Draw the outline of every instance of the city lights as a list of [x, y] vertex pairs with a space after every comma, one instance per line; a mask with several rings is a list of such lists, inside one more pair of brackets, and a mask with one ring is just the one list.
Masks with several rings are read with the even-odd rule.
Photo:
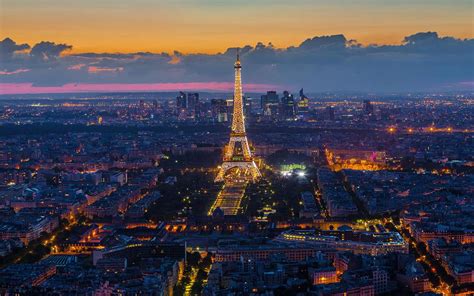
[[[470, 1], [401, 1], [387, 6], [385, 1], [323, 1], [245, 1], [131, 1], [104, 5], [95, 0], [69, 6], [58, 0], [41, 1], [4, 1], [0, 15], [3, 36], [0, 45], [0, 292], [9, 295], [382, 295], [471, 295], [474, 282], [474, 150], [473, 33]], [[313, 21], [338, 20], [339, 26], [310, 26]], [[150, 28], [160, 28], [160, 34], [146, 34]], [[33, 35], [23, 33], [35, 23]]]

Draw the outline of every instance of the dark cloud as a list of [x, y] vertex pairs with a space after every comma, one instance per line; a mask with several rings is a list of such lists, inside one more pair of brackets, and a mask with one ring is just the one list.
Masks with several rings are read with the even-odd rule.
[[348, 42], [344, 35], [338, 35], [326, 36], [316, 37], [307, 39], [299, 45], [299, 49], [304, 50], [316, 50], [320, 49], [335, 50], [341, 50], [345, 49]]
[[407, 51], [424, 53], [431, 54], [467, 54], [471, 55], [471, 58], [474, 58], [474, 39], [466, 39], [464, 40], [451, 37], [444, 37], [440, 38], [436, 32], [424, 32], [408, 36], [404, 38], [404, 44], [403, 48]]
[[64, 51], [72, 49], [72, 45], [62, 44], [57, 44], [53, 42], [43, 41], [34, 46], [31, 50], [30, 52], [30, 56], [34, 58], [45, 60], [55, 59], [59, 57], [61, 53], [65, 52]]
[[9, 38], [5, 38], [4, 40], [0, 41], [0, 60], [3, 61], [12, 58], [15, 52], [26, 50], [30, 48], [31, 47], [27, 44], [18, 44], [11, 39]]
[[[288, 85], [298, 89], [303, 87], [309, 91], [336, 91], [340, 90], [369, 91], [453, 90], [446, 86], [463, 85], [464, 89], [473, 85], [474, 77], [474, 39], [458, 39], [451, 37], [441, 37], [435, 32], [422, 32], [405, 37], [399, 45], [378, 45], [362, 46], [355, 40], [347, 39], [344, 35], [318, 36], [304, 40], [300, 45], [286, 48], [277, 48], [271, 44], [258, 43], [254, 46], [232, 47], [222, 53], [214, 54], [184, 54], [177, 51], [170, 53], [151, 53], [147, 52], [127, 53], [92, 53], [60, 55], [72, 46], [45, 42], [38, 43], [20, 59], [0, 64], [0, 69], [17, 74], [0, 76], [0, 82], [30, 82], [36, 85], [59, 85], [67, 83], [148, 83], [171, 82], [227, 82], [233, 79], [232, 65], [238, 50], [244, 67], [243, 78], [244, 83], [258, 83]], [[16, 51], [29, 49], [28, 44], [18, 45], [11, 40], [3, 40], [1, 50], [11, 57]], [[19, 69], [31, 70], [14, 72]]]
[[413, 45], [418, 43], [419, 42], [430, 42], [437, 41], [439, 38], [437, 32], [421, 32], [405, 37], [403, 41], [407, 44]]

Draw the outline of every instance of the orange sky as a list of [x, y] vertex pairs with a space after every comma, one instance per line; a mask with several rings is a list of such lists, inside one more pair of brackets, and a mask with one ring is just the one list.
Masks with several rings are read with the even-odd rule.
[[208, 0], [94, 0], [73, 1], [69, 0], [0, 0], [0, 38], [10, 37], [18, 43], [27, 43], [31, 45], [44, 40], [73, 45], [73, 52], [126, 52], [147, 51], [156, 52], [177, 50], [186, 53], [194, 52], [215, 53], [233, 46], [254, 45], [259, 41], [266, 43], [272, 42], [277, 48], [300, 44], [304, 39], [318, 35], [343, 34], [349, 39], [355, 39], [364, 44], [398, 44], [404, 36], [423, 31], [436, 31], [442, 36], [454, 36], [458, 38], [473, 38], [474, 27], [473, 20], [474, 10], [472, 1], [456, 0], [392, 0], [362, 0], [356, 1], [334, 0], [330, 1], [316, 0], [253, 0], [228, 1]]

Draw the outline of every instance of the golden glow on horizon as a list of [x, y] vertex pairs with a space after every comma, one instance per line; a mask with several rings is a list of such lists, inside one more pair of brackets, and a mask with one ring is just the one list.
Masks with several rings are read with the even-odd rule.
[[354, 39], [363, 44], [399, 44], [405, 36], [424, 31], [436, 31], [442, 36], [454, 36], [458, 38], [472, 38], [474, 34], [472, 27], [472, 4], [469, 10], [469, 1], [457, 1], [462, 4], [455, 4], [439, 1], [434, 1], [428, 5], [422, 1], [394, 1], [390, 3], [375, 4], [371, 1], [361, 1], [357, 3], [342, 1], [298, 1], [291, 3], [284, 1], [256, 1], [250, 4], [245, 1], [240, 5], [229, 3], [212, 3], [217, 1], [206, 1], [204, 5], [196, 1], [162, 1], [139, 0], [128, 2], [122, 0], [112, 1], [69, 1], [66, 6], [57, 0], [31, 1], [3, 0], [0, 15], [0, 38], [10, 37], [19, 43], [27, 43], [31, 45], [44, 40], [73, 45], [72, 53], [87, 52], [135, 52], [139, 51], [170, 52], [177, 50], [184, 53], [211, 53], [222, 52], [229, 47], [253, 45], [260, 41], [264, 43], [272, 42], [278, 48], [298, 45], [307, 38], [322, 35], [343, 34], [349, 39]]

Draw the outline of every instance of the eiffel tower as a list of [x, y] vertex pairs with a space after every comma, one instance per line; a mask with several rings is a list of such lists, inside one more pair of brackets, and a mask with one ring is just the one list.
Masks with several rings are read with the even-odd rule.
[[229, 174], [232, 178], [237, 177], [244, 180], [253, 181], [261, 176], [260, 172], [253, 159], [246, 134], [245, 125], [245, 119], [243, 111], [243, 101], [241, 75], [241, 65], [238, 53], [234, 66], [235, 72], [234, 93], [233, 116], [230, 137], [228, 145], [225, 146], [224, 151], [223, 162], [215, 180], [217, 182], [224, 181], [225, 177]]

